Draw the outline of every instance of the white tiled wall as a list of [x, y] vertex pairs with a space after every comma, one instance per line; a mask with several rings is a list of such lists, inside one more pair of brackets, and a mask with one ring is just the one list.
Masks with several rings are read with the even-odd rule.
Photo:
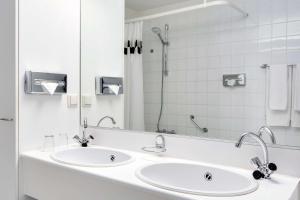
[[[170, 25], [169, 69], [169, 75], [166, 79], [164, 114], [162, 120], [162, 127], [172, 130], [176, 130], [179, 134], [235, 139], [244, 131], [256, 131], [260, 126], [265, 124], [265, 71], [259, 67], [263, 64], [295, 64], [300, 63], [300, 0], [237, 0], [233, 1], [249, 13], [249, 18], [242, 18], [229, 8], [212, 8], [166, 17], [145, 22], [144, 27], [144, 58], [145, 119], [147, 131], [155, 131], [159, 111], [160, 101], [161, 57], [161, 45], [158, 39], [151, 31], [152, 26], [158, 26], [163, 29], [166, 23]], [[274, 128], [279, 143], [285, 145], [300, 145], [300, 130], [291, 128]], [[222, 75], [230, 73], [247, 73], [247, 86], [240, 88], [223, 88], [222, 83]], [[200, 133], [191, 122], [189, 118], [190, 113], [194, 115], [198, 124], [209, 129], [207, 134]], [[154, 52], [150, 53], [151, 48]]]

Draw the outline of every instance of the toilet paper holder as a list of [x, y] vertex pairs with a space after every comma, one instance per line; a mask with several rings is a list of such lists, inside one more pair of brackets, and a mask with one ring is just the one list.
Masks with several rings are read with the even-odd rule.
[[26, 94], [44, 94], [49, 95], [49, 92], [48, 92], [42, 87], [43, 83], [57, 83], [57, 86], [55, 90], [54, 94], [63, 94], [67, 93], [67, 74], [47, 73], [42, 72], [38, 72], [26, 71], [25, 74], [25, 85], [24, 89]]
[[123, 94], [123, 78], [119, 77], [99, 77], [99, 76], [95, 78], [95, 91], [96, 95], [119, 95]]

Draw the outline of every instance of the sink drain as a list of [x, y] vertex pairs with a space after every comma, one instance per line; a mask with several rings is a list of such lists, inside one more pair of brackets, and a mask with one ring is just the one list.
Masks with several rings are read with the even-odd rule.
[[212, 175], [210, 172], [206, 172], [204, 176], [205, 180], [208, 181], [212, 181], [213, 176]]
[[116, 158], [115, 155], [111, 155], [110, 158], [111, 162], [114, 162]]

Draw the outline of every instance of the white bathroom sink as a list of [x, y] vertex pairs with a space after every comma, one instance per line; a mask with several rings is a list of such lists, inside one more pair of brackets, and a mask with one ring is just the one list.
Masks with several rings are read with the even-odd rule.
[[227, 196], [237, 196], [247, 194], [253, 192], [258, 188], [258, 184], [253, 179], [237, 173], [231, 171], [199, 165], [194, 164], [176, 163], [166, 163], [162, 164], [155, 164], [144, 167], [140, 169], [136, 172], [137, 177], [143, 181], [147, 183], [160, 188], [183, 193], [199, 195], [224, 197]]
[[72, 165], [90, 167], [108, 167], [122, 165], [126, 164], [132, 161], [133, 161], [133, 157], [125, 153], [119, 151], [96, 147], [86, 147], [88, 148], [80, 147], [75, 147], [77, 148], [72, 148], [55, 152], [51, 156], [52, 159], [56, 161], [64, 164], [68, 164]]

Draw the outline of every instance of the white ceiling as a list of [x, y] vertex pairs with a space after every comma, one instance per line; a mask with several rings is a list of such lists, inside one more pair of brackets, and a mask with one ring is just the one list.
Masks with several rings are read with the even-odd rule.
[[125, 0], [126, 4], [126, 8], [128, 8], [137, 11], [142, 11], [146, 10], [160, 7], [172, 4], [188, 1], [186, 0]]

